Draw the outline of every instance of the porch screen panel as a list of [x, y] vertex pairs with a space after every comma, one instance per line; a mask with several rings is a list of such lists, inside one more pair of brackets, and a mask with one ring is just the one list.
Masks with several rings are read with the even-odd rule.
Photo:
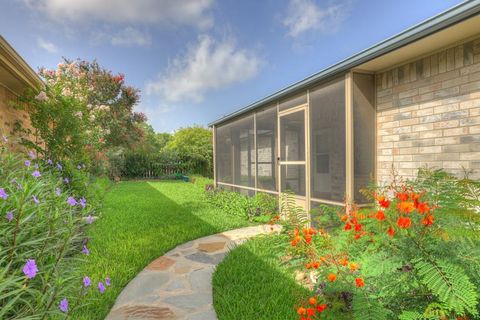
[[275, 105], [257, 112], [256, 116], [257, 150], [257, 188], [260, 189], [276, 191], [277, 189], [277, 170], [276, 166], [277, 150], [277, 109]]
[[354, 200], [358, 203], [364, 203], [368, 201], [359, 191], [367, 186], [372, 179], [374, 172], [375, 128], [375, 112], [374, 101], [375, 97], [374, 80], [374, 76], [368, 74], [354, 73], [353, 78], [353, 98], [354, 150]]
[[311, 194], [312, 198], [343, 202], [344, 201], [346, 185], [346, 177], [345, 173], [346, 169], [345, 118], [345, 82], [343, 77], [312, 89], [309, 96], [311, 127]]
[[254, 187], [255, 175], [255, 161], [254, 138], [254, 124], [253, 115], [239, 119], [217, 128], [217, 146], [216, 151], [217, 155], [218, 181], [243, 186]]
[[228, 124], [216, 127], [216, 149], [215, 149], [217, 181], [227, 183], [233, 183], [233, 155], [232, 140], [231, 131], [232, 127]]
[[307, 103], [307, 95], [306, 91], [296, 95], [285, 99], [280, 101], [279, 106], [279, 110], [282, 111], [286, 110], [290, 108], [298, 106]]

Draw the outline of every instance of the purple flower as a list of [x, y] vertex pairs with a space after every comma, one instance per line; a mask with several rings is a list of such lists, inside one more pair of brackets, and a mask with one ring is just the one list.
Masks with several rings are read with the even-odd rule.
[[36, 196], [34, 195], [32, 196], [32, 200], [35, 204], [39, 204], [40, 202]]
[[35, 277], [37, 272], [39, 271], [36, 264], [35, 260], [29, 258], [23, 268], [23, 273], [30, 279]]
[[31, 165], [31, 161], [30, 160], [26, 160], [24, 163], [26, 167], [29, 167]]
[[87, 276], [86, 275], [83, 279], [83, 283], [84, 287], [89, 287], [91, 284], [91, 279]]
[[48, 159], [47, 162], [47, 164], [52, 165], [53, 163], [54, 162], [50, 159]]
[[29, 151], [28, 154], [31, 159], [36, 159], [36, 155], [34, 151]]
[[82, 252], [86, 255], [88, 256], [90, 252], [89, 251], [89, 250], [86, 245], [83, 245], [83, 249]]
[[55, 193], [57, 197], [61, 195], [61, 189], [60, 188], [56, 188]]
[[35, 169], [38, 169], [39, 168], [39, 164], [37, 162], [34, 166]]
[[103, 294], [105, 290], [105, 287], [103, 283], [101, 282], [98, 283], [98, 288], [101, 294]]
[[88, 217], [87, 215], [87, 222], [90, 224], [92, 224], [93, 220], [93, 218], [90, 214]]
[[59, 170], [62, 170], [63, 168], [61, 164], [59, 163], [57, 163], [56, 166]]
[[4, 142], [8, 142], [8, 138], [4, 135], [3, 134], [2, 139]]
[[78, 204], [78, 203], [75, 198], [74, 198], [70, 196], [69, 198], [68, 196], [67, 203], [70, 204], [72, 206], [74, 206]]
[[35, 170], [32, 174], [33, 177], [37, 178], [41, 176], [41, 173], [37, 170]]
[[11, 211], [7, 212], [6, 217], [6, 218], [9, 222], [13, 220], [13, 213], [14, 212]]
[[105, 282], [106, 286], [110, 286], [111, 284], [111, 280], [108, 276], [105, 280]]
[[68, 178], [64, 178], [64, 180], [63, 180], [65, 184], [68, 184], [69, 183], [69, 179]]
[[59, 305], [59, 309], [64, 313], [67, 313], [68, 311], [68, 301], [65, 297], [63, 300], [62, 299]]
[[6, 192], [3, 188], [0, 188], [0, 198], [4, 199], [5, 201], [8, 197], [8, 194]]
[[85, 198], [83, 196], [79, 201], [79, 205], [83, 208], [85, 208], [86, 204], [87, 203]]

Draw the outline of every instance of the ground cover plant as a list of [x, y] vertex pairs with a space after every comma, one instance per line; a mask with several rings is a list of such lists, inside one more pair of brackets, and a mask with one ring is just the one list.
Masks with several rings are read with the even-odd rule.
[[[39, 159], [34, 151], [30, 151], [27, 155], [20, 152], [13, 153], [7, 148], [8, 138], [4, 136], [0, 144], [0, 319], [22, 318], [35, 319], [52, 319], [63, 318], [90, 299], [93, 288], [87, 285], [78, 268], [80, 263], [87, 258], [88, 248], [84, 236], [84, 228], [93, 221], [96, 214], [94, 210], [101, 199], [101, 186], [95, 186], [84, 172], [80, 163], [75, 170], [66, 170], [63, 164], [54, 162], [49, 159]], [[87, 281], [105, 282], [105, 278], [99, 279], [92, 277]]]
[[104, 294], [96, 293], [96, 299], [73, 315], [73, 319], [102, 319], [106, 316], [123, 287], [150, 262], [178, 245], [193, 239], [227, 230], [245, 226], [250, 223], [243, 217], [230, 215], [206, 201], [204, 190], [206, 184], [211, 183], [209, 179], [196, 177], [195, 183], [179, 181], [129, 181], [121, 182], [112, 187], [105, 199], [102, 218], [94, 222], [88, 231], [90, 256], [81, 269], [82, 274], [90, 275], [94, 278], [110, 277], [112, 286]]

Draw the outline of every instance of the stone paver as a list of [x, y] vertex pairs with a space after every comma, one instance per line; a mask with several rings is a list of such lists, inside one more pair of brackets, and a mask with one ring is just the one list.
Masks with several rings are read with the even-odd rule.
[[232, 230], [190, 241], [179, 246], [153, 261], [127, 285], [117, 299], [115, 304], [108, 316], [107, 320], [139, 320], [156, 319], [211, 320], [217, 319], [213, 306], [212, 285], [212, 277], [216, 265], [221, 262], [230, 249], [250, 238], [260, 234], [276, 233], [280, 231], [280, 226], [263, 225]]

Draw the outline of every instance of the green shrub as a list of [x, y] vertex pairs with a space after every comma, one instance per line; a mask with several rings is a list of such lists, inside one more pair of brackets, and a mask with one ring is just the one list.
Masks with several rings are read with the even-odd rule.
[[162, 152], [158, 154], [128, 153], [122, 156], [116, 156], [115, 160], [112, 164], [112, 166], [116, 164], [118, 167], [112, 167], [111, 172], [118, 172], [120, 177], [129, 179], [136, 178], [168, 178], [175, 177], [175, 175], [188, 175], [192, 174], [209, 176], [209, 173], [204, 162], [200, 158], [200, 160], [187, 156], [183, 156], [173, 152]]
[[[59, 164], [37, 158], [32, 152], [28, 158], [10, 152], [0, 145], [0, 319], [22, 318], [35, 319], [54, 319], [64, 317], [61, 304], [66, 314], [87, 301], [89, 294], [84, 295], [82, 284], [82, 275], [78, 274], [77, 267], [86, 256], [88, 244], [82, 235], [84, 230], [91, 221], [90, 216], [94, 214], [94, 203], [102, 197], [107, 182], [96, 183], [89, 179], [81, 166], [77, 168], [70, 164]], [[64, 308], [66, 300], [69, 304], [68, 311]], [[84, 288], [87, 293], [89, 288]]]
[[263, 193], [257, 193], [255, 196], [251, 197], [235, 192], [213, 188], [213, 185], [207, 186], [206, 189], [207, 200], [215, 206], [220, 208], [229, 214], [240, 216], [243, 216], [248, 219], [256, 221], [267, 222], [272, 216], [278, 212], [278, 202], [276, 197]]

